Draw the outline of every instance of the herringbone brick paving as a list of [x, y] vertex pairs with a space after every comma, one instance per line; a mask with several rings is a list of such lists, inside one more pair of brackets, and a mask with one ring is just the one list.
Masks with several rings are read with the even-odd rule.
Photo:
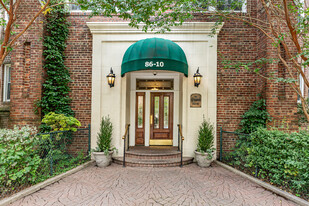
[[128, 167], [124, 168], [119, 165], [113, 164], [109, 167], [105, 168], [100, 168], [93, 166], [88, 167], [47, 187], [12, 204], [13, 205], [33, 206], [52, 205], [70, 205], [74, 206], [85, 205], [109, 205], [114, 206], [134, 205], [138, 206], [153, 205], [187, 205], [191, 206], [222, 205], [242, 205], [246, 206], [257, 205], [279, 205], [277, 206], [294, 205], [293, 203], [264, 189], [258, 185], [247, 180], [215, 164], [209, 168], [201, 168], [193, 164], [181, 168], [177, 167], [167, 168], [132, 168]]

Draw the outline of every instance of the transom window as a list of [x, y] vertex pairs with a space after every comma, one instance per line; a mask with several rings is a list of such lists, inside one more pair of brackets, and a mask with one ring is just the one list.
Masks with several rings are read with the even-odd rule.
[[163, 79], [158, 80], [150, 79], [137, 79], [136, 82], [136, 90], [173, 90], [174, 86], [174, 80], [172, 79], [167, 79], [161, 80]]

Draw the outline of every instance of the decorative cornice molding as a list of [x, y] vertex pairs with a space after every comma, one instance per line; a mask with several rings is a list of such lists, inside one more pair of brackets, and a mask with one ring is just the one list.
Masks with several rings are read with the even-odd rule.
[[[90, 30], [92, 34], [120, 34], [124, 33], [129, 34], [127, 33], [134, 34], [144, 34], [145, 32], [140, 29], [138, 29], [128, 26], [129, 22], [88, 22], [86, 23]], [[168, 34], [208, 34], [208, 35], [212, 34], [213, 28], [214, 28], [216, 23], [214, 22], [184, 22], [181, 26], [173, 27], [172, 26], [171, 31], [165, 33]], [[224, 23], [221, 25], [216, 26], [216, 34], [218, 34], [223, 26]], [[150, 31], [147, 33], [155, 33], [158, 31]]]

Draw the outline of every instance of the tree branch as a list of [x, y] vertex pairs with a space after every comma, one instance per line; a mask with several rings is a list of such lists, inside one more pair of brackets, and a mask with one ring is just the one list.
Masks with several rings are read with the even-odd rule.
[[10, 0], [10, 8], [9, 13], [12, 15], [9, 15], [8, 23], [7, 23], [4, 35], [4, 39], [2, 44], [1, 45], [0, 52], [0, 56], [1, 58], [0, 60], [1, 66], [3, 61], [5, 57], [4, 53], [5, 54], [7, 49], [7, 45], [9, 41], [11, 33], [11, 29], [14, 22], [13, 13], [13, 0]]
[[21, 0], [17, 0], [19, 1], [15, 2], [14, 7], [15, 7], [14, 11], [15, 10], [14, 14], [15, 12], [15, 15], [17, 11], [21, 2]]
[[269, 38], [274, 42], [276, 41], [261, 27], [261, 26], [247, 20], [243, 19], [239, 17], [225, 15], [225, 14], [218, 12], [215, 13], [219, 16], [221, 16], [226, 18], [230, 18], [232, 19], [241, 21], [247, 23], [252, 26], [260, 30], [261, 31]]
[[50, 2], [50, 0], [47, 0], [47, 1], [43, 8], [39, 9], [41, 10], [36, 13], [36, 14], [27, 25], [18, 35], [16, 35], [8, 45], [8, 46], [12, 46], [19, 37], [24, 34], [27, 30], [37, 18], [44, 10], [45, 12], [45, 10]]
[[11, 15], [11, 14], [3, 2], [3, 0], [0, 0], [0, 3], [6, 12], [10, 15]]
[[289, 16], [289, 13], [287, 5], [287, 1], [285, 0], [283, 0], [285, 14], [285, 18], [287, 23], [287, 25], [292, 36], [292, 39], [294, 43], [299, 54], [301, 54], [301, 57], [304, 61], [306, 61], [309, 59], [306, 57], [302, 54], [302, 50], [297, 38], [297, 33], [296, 29], [292, 26], [291, 20]]

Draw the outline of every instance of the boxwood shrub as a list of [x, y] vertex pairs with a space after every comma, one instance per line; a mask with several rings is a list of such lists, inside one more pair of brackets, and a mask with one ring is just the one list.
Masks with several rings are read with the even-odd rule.
[[257, 131], [251, 134], [251, 145], [248, 149], [247, 166], [252, 167], [258, 166], [259, 170], [258, 175], [261, 179], [266, 179], [272, 183], [283, 187], [284, 189], [289, 190], [308, 199], [309, 189], [309, 135], [308, 131], [302, 131], [290, 133], [276, 130], [268, 130], [264, 128], [259, 128]]

